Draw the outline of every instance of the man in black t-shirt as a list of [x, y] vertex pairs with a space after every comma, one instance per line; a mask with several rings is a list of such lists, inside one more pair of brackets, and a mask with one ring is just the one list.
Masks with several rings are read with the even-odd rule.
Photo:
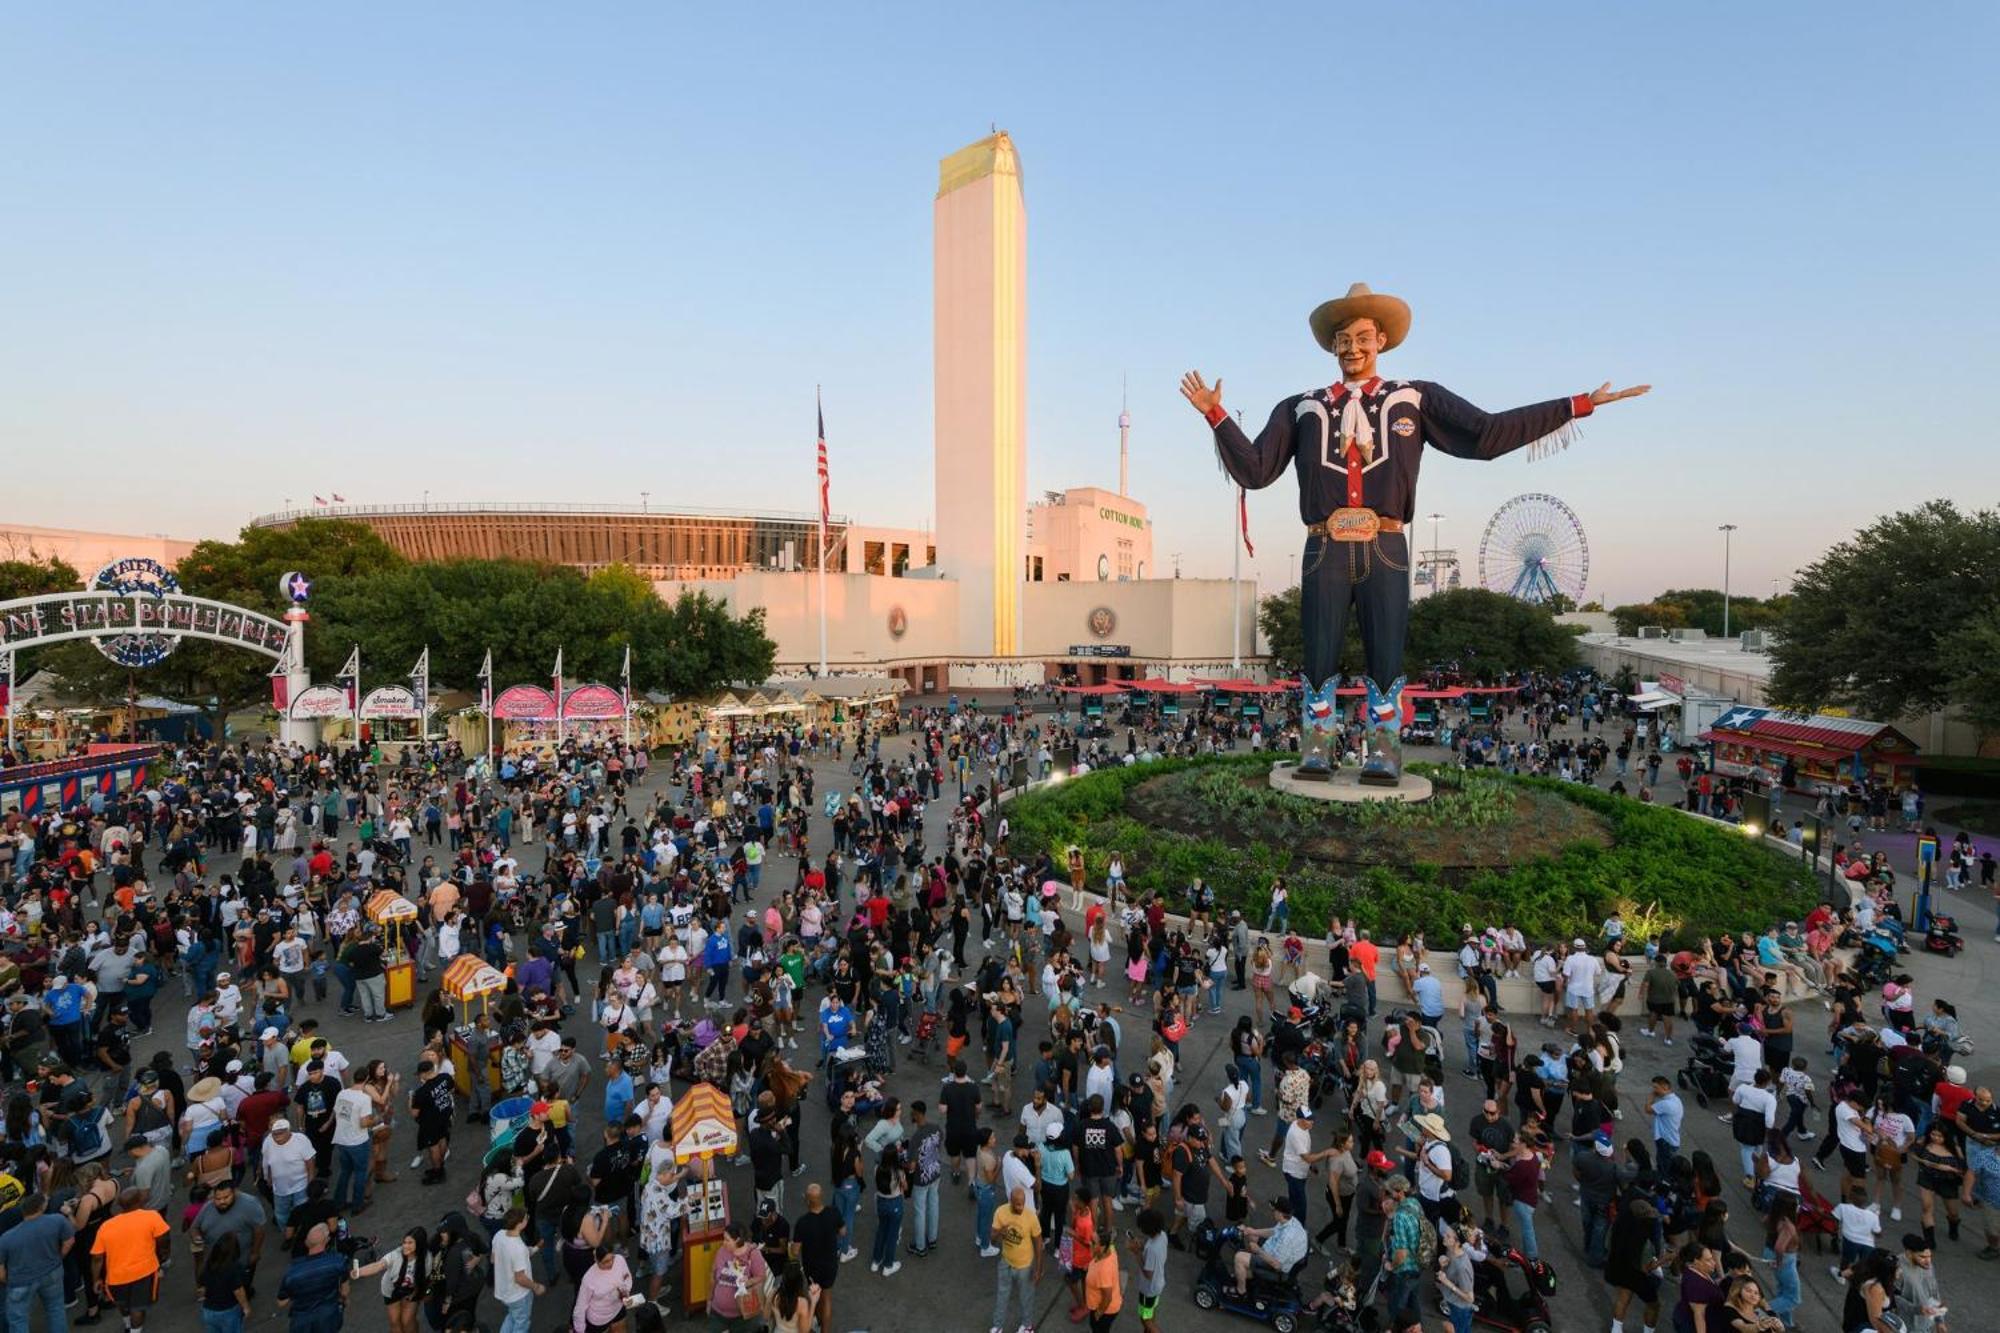
[[979, 1085], [970, 1079], [963, 1060], [954, 1058], [951, 1064], [951, 1076], [942, 1083], [938, 1099], [944, 1111], [944, 1146], [951, 1163], [952, 1182], [956, 1185], [962, 1178], [962, 1163], [971, 1161], [977, 1153], [979, 1128], [978, 1115], [980, 1096]]
[[607, 1125], [604, 1129], [605, 1146], [593, 1157], [589, 1170], [593, 1202], [608, 1208], [611, 1212], [606, 1240], [615, 1245], [625, 1234], [632, 1196], [645, 1158], [644, 1140], [626, 1138], [623, 1126]]
[[299, 1107], [300, 1126], [315, 1149], [317, 1175], [328, 1175], [332, 1160], [332, 1136], [334, 1125], [334, 1103], [343, 1086], [339, 1080], [326, 1074], [323, 1061], [315, 1057], [306, 1064], [306, 1077], [295, 1088], [292, 1101]]
[[814, 1183], [807, 1186], [805, 1199], [807, 1210], [794, 1221], [792, 1228], [792, 1251], [807, 1278], [821, 1288], [816, 1312], [820, 1329], [833, 1328], [831, 1294], [840, 1266], [839, 1256], [846, 1245], [845, 1228], [838, 1213], [825, 1207], [821, 1185]]
[[1078, 1140], [1079, 1155], [1078, 1170], [1083, 1178], [1083, 1184], [1093, 1199], [1099, 1236], [1112, 1235], [1111, 1213], [1114, 1209], [1123, 1211], [1118, 1198], [1120, 1191], [1120, 1150], [1123, 1144], [1123, 1136], [1118, 1127], [1104, 1112], [1102, 1097], [1094, 1094], [1085, 1100]]
[[440, 1070], [432, 1057], [426, 1056], [419, 1066], [419, 1082], [410, 1094], [409, 1105], [416, 1122], [418, 1148], [427, 1154], [429, 1165], [421, 1181], [426, 1185], [435, 1185], [444, 1179], [444, 1161], [447, 1153], [455, 1109], [454, 1083], [451, 1075]]
[[1211, 1178], [1228, 1184], [1210, 1150], [1208, 1131], [1198, 1119], [1187, 1126], [1184, 1140], [1172, 1150], [1177, 1177], [1181, 1211], [1178, 1221], [1185, 1223], [1191, 1232], [1197, 1230], [1207, 1217]]

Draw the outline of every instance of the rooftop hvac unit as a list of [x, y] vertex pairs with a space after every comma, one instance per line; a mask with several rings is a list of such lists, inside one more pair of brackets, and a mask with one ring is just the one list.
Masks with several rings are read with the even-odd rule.
[[1705, 630], [1691, 627], [1680, 627], [1671, 630], [1668, 637], [1674, 643], [1697, 643], [1705, 641], [1706, 637]]
[[1642, 640], [1658, 640], [1666, 638], [1666, 631], [1664, 627], [1658, 626], [1640, 626], [1637, 632], [1638, 638]]
[[1745, 631], [1740, 636], [1741, 650], [1748, 652], [1763, 652], [1768, 650], [1770, 640], [1766, 631]]

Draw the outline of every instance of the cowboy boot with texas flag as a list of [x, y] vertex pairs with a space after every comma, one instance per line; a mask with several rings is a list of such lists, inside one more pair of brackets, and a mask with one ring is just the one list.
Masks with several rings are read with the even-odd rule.
[[1402, 693], [1406, 677], [1398, 676], [1386, 689], [1380, 688], [1372, 678], [1364, 678], [1367, 692], [1364, 743], [1365, 758], [1358, 778], [1362, 784], [1392, 786], [1399, 785], [1402, 771], [1402, 753], [1400, 735], [1402, 720]]
[[1308, 681], [1302, 681], [1303, 700], [1301, 746], [1303, 755], [1295, 773], [1300, 778], [1323, 780], [1330, 778], [1333, 768], [1329, 755], [1332, 734], [1337, 726], [1336, 688], [1338, 676], [1331, 677], [1316, 691]]

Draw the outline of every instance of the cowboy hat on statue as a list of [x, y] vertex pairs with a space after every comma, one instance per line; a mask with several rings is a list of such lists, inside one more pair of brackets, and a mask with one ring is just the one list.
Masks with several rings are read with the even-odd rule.
[[1491, 460], [1525, 447], [1552, 448], [1567, 444], [1573, 422], [1602, 405], [1648, 392], [1647, 384], [1613, 392], [1608, 382], [1595, 391], [1489, 414], [1431, 381], [1382, 379], [1376, 358], [1406, 340], [1412, 320], [1408, 303], [1357, 282], [1343, 296], [1320, 304], [1308, 318], [1314, 339], [1340, 363], [1336, 382], [1281, 399], [1253, 440], [1222, 407], [1220, 378], [1211, 388], [1197, 371], [1184, 375], [1180, 390], [1210, 424], [1223, 467], [1237, 484], [1255, 490], [1274, 484], [1288, 468], [1296, 470], [1306, 542], [1302, 562], [1303, 730], [1298, 777], [1326, 778], [1332, 773], [1331, 738], [1338, 728], [1335, 687], [1350, 605], [1358, 615], [1366, 662], [1365, 756], [1359, 778], [1364, 783], [1393, 786], [1400, 782], [1403, 658], [1408, 619], [1410, 554], [1404, 529], [1415, 513], [1418, 470], [1426, 444], [1459, 458]]

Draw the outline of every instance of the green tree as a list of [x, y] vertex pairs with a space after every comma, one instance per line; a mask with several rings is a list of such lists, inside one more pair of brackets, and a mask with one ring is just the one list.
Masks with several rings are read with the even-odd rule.
[[80, 590], [83, 584], [79, 572], [67, 562], [56, 556], [35, 556], [31, 554], [29, 558], [0, 560], [0, 601], [5, 601]]
[[[366, 525], [345, 520], [307, 519], [288, 529], [246, 527], [235, 541], [208, 540], [197, 543], [174, 570], [184, 592], [276, 615], [289, 607], [278, 586], [281, 575], [297, 569], [313, 580], [315, 626], [321, 591], [335, 592], [368, 575], [405, 568], [408, 562]], [[223, 719], [231, 712], [269, 702], [271, 659], [240, 648], [188, 638], [160, 663], [137, 672], [108, 661], [88, 642], [55, 645], [40, 663], [56, 671], [79, 696], [107, 700], [134, 694], [156, 694], [204, 708], [214, 735], [223, 735]], [[346, 656], [347, 644], [336, 650], [309, 629], [307, 636], [309, 662], [320, 680], [328, 679]]]
[[1952, 502], [1940, 500], [1881, 519], [1834, 547], [1798, 576], [1772, 657], [1773, 668], [1767, 694], [1775, 706], [1807, 712], [1835, 705], [1887, 722], [1961, 703], [1994, 727], [1995, 646], [2000, 646], [1994, 608], [2000, 605], [2000, 511], [1961, 512]]
[[1460, 670], [1482, 680], [1522, 671], [1560, 671], [1576, 661], [1575, 636], [1556, 622], [1549, 608], [1480, 588], [1460, 588], [1420, 600], [1412, 607], [1407, 658], [1416, 669], [1456, 663]]
[[1658, 626], [1669, 629], [1686, 626], [1687, 622], [1683, 608], [1676, 604], [1649, 601], [1644, 603], [1628, 604], [1614, 607], [1611, 612], [1618, 633], [1628, 637], [1635, 636], [1642, 626]]
[[[1530, 669], [1559, 670], [1575, 662], [1575, 637], [1544, 608], [1480, 588], [1460, 588], [1426, 597], [1413, 604], [1405, 657], [1414, 670], [1455, 662], [1475, 674], [1489, 676]], [[1300, 589], [1295, 587], [1261, 599], [1258, 623], [1277, 669], [1290, 673], [1302, 669], [1303, 635], [1300, 620]], [[1365, 671], [1365, 652], [1352, 614], [1340, 664], [1341, 672], [1352, 675]]]
[[1947, 673], [1949, 694], [1984, 738], [2000, 735], [2000, 606], [1989, 604], [1947, 633], [1940, 649], [1942, 665]]

